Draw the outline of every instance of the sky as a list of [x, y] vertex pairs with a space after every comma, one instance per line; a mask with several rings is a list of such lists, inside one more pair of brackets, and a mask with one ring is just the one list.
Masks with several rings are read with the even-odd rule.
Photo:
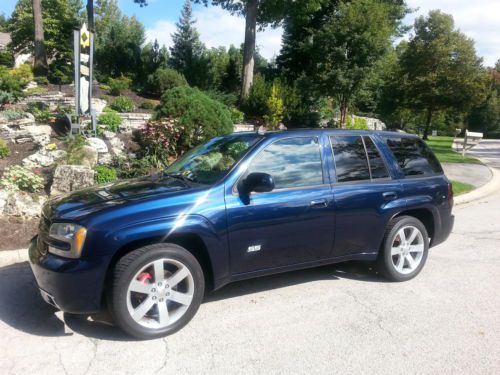
[[[405, 18], [405, 24], [412, 24], [416, 16], [427, 14], [429, 10], [436, 9], [452, 14], [455, 20], [455, 26], [468, 36], [474, 39], [478, 55], [484, 58], [484, 65], [493, 66], [500, 57], [500, 0], [407, 0], [408, 5], [416, 11]], [[158, 39], [159, 43], [169, 46], [171, 42], [171, 34], [174, 30], [184, 0], [149, 0], [149, 6], [141, 8], [130, 0], [118, 0], [121, 10], [128, 15], [135, 15], [146, 27], [147, 35], [150, 40]], [[194, 5], [194, 13], [201, 39], [208, 47], [228, 46], [231, 44], [240, 45], [244, 38], [244, 21], [243, 17], [233, 16], [218, 7]], [[262, 55], [268, 59], [279, 53], [281, 42], [282, 29], [269, 28], [257, 35], [257, 44]], [[17, 0], [0, 0], [0, 13], [11, 14]]]

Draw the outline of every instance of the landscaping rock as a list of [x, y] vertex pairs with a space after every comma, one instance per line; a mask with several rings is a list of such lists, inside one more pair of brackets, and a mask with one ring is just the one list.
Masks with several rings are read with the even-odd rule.
[[[23, 191], [9, 191], [7, 192], [3, 191], [0, 195], [0, 209], [2, 214], [7, 216], [30, 217], [39, 217], [41, 212], [42, 207], [47, 198], [42, 195], [31, 194]], [[5, 202], [3, 205], [1, 201]]]
[[66, 155], [66, 151], [60, 150], [56, 150], [50, 151], [43, 148], [33, 154], [29, 156], [22, 161], [23, 166], [27, 168], [48, 167], [54, 164], [55, 161], [62, 158]]
[[89, 166], [73, 165], [59, 165], [54, 172], [53, 182], [51, 189], [51, 195], [62, 194], [92, 186], [95, 184], [94, 177], [95, 173]]
[[98, 164], [103, 165], [109, 165], [112, 163], [112, 159], [113, 159], [111, 154], [109, 153], [105, 154], [99, 155], [98, 162]]
[[33, 142], [38, 144], [44, 146], [50, 143], [50, 137], [53, 129], [48, 125], [34, 125], [34, 121], [30, 119], [26, 118], [24, 119], [17, 120], [8, 124], [0, 125], [0, 136], [10, 140], [15, 143], [22, 144], [22, 143]]
[[116, 137], [116, 133], [109, 131], [105, 131], [103, 132], [103, 136], [106, 140], [110, 140]]
[[84, 155], [83, 159], [79, 163], [80, 165], [92, 168], [98, 163], [99, 154], [96, 149], [91, 146], [83, 146], [82, 150]]
[[152, 115], [148, 113], [118, 113], [122, 119], [122, 123], [120, 126], [120, 133], [131, 133], [144, 127], [151, 118]]
[[108, 148], [106, 144], [102, 139], [94, 137], [92, 137], [87, 139], [88, 143], [89, 143], [90, 147], [94, 148], [98, 153], [107, 153], [109, 152]]
[[[19, 104], [27, 104], [33, 102], [37, 102], [44, 103], [51, 111], [55, 110], [59, 106], [70, 107], [75, 108], [75, 101], [74, 96], [68, 96], [60, 91], [55, 91], [45, 93], [36, 95], [32, 95], [22, 100]], [[92, 108], [96, 113], [97, 115], [101, 114], [104, 108], [108, 104], [105, 100], [98, 98], [92, 98]]]
[[124, 143], [117, 137], [113, 138], [108, 142], [111, 144], [113, 153], [116, 155], [121, 155], [124, 151]]

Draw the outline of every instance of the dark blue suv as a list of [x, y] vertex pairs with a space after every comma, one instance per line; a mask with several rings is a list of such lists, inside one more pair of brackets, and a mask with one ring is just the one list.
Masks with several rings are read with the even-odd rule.
[[453, 226], [453, 195], [451, 186], [435, 156], [418, 137], [401, 133], [328, 130], [302, 130], [268, 133], [238, 133], [216, 138], [190, 151], [161, 174], [80, 191], [48, 202], [44, 207], [38, 235], [30, 246], [30, 262], [42, 295], [47, 302], [69, 313], [90, 314], [107, 307], [117, 324], [128, 333], [139, 338], [159, 337], [172, 333], [186, 325], [200, 306], [206, 288], [217, 289], [232, 281], [303, 268], [351, 260], [375, 261], [382, 275], [393, 281], [406, 281], [417, 275], [425, 264], [429, 247], [437, 245], [447, 238]]

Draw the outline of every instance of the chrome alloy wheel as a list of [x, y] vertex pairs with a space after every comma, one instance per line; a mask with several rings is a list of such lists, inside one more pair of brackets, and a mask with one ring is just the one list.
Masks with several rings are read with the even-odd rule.
[[135, 322], [145, 327], [155, 329], [161, 329], [171, 325], [180, 319], [187, 311], [193, 299], [194, 289], [194, 282], [193, 277], [189, 269], [178, 260], [164, 258], [153, 261], [139, 270], [132, 279], [127, 290], [127, 308], [130, 315]]
[[424, 238], [420, 230], [413, 226], [403, 226], [397, 233], [392, 243], [391, 252], [392, 263], [396, 271], [402, 274], [408, 274], [416, 270], [422, 260], [425, 248], [424, 243]]

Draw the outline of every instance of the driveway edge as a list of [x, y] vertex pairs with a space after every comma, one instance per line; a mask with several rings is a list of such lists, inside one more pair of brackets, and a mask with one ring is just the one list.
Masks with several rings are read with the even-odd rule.
[[479, 200], [484, 198], [500, 190], [500, 171], [485, 164], [490, 169], [492, 176], [489, 182], [482, 186], [468, 193], [455, 197], [454, 201], [455, 205], [461, 205]]
[[0, 267], [4, 267], [14, 265], [14, 264], [24, 262], [29, 260], [28, 251], [28, 249], [20, 249], [16, 250], [0, 250]]

